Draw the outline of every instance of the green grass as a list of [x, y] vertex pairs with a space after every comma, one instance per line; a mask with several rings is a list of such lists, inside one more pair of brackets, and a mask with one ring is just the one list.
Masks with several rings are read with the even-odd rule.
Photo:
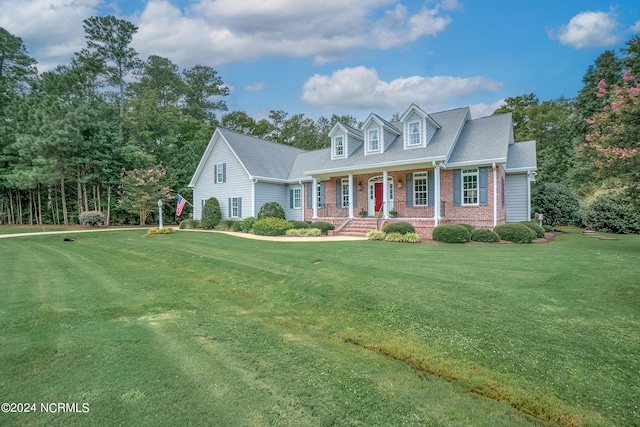
[[392, 245], [373, 241], [294, 243], [247, 240], [216, 233], [178, 232], [148, 239], [140, 230], [76, 234], [76, 242], [63, 242], [60, 235], [0, 239], [0, 402], [87, 402], [89, 413], [0, 414], [0, 425], [221, 425], [225, 426], [438, 425], [640, 425], [640, 301], [640, 236], [620, 236], [618, 241], [601, 241], [572, 232], [544, 245]]

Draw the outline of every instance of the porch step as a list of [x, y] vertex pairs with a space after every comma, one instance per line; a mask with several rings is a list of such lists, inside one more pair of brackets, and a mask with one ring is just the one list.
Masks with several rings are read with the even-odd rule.
[[[378, 220], [376, 219], [362, 218], [364, 219], [354, 219], [350, 220], [336, 232], [337, 235], [362, 237], [366, 236], [369, 231], [376, 230], [378, 225]], [[381, 221], [380, 224], [382, 226], [383, 221]]]

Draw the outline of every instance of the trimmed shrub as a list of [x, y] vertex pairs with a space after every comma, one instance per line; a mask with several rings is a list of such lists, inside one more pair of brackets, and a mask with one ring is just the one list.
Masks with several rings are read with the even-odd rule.
[[322, 230], [315, 228], [294, 228], [286, 230], [286, 236], [309, 237], [317, 237], [322, 236]]
[[213, 229], [218, 225], [222, 218], [220, 206], [218, 199], [213, 196], [206, 201], [202, 211], [201, 227], [207, 229]]
[[403, 234], [410, 233], [415, 233], [415, 229], [409, 222], [394, 222], [387, 224], [383, 227], [383, 231], [388, 234], [395, 233]]
[[534, 231], [522, 223], [510, 223], [506, 224], [502, 224], [495, 227], [494, 231], [500, 238], [502, 240], [510, 241], [516, 243], [531, 243], [536, 235]]
[[458, 224], [444, 224], [438, 226], [434, 228], [432, 235], [433, 240], [443, 243], [465, 243], [470, 241], [471, 237], [471, 232], [467, 228], [462, 225]]
[[421, 236], [415, 233], [407, 233], [403, 235], [403, 242], [408, 243], [419, 243], [421, 240]]
[[552, 232], [554, 231], [554, 227], [546, 224], [545, 225], [544, 223], [542, 227], [545, 232]]
[[563, 184], [549, 182], [551, 183], [542, 183], [535, 186], [534, 193], [532, 197], [532, 203], [534, 212], [543, 212], [543, 224], [554, 226], [559, 225], [573, 226], [580, 225], [581, 218], [580, 209], [580, 205], [577, 193], [569, 187]]
[[192, 219], [191, 217], [180, 222], [179, 227], [181, 229], [192, 229], [199, 228], [200, 226], [200, 221]]
[[630, 233], [640, 233], [640, 197], [628, 188], [618, 188], [599, 191], [584, 202], [582, 210], [582, 222], [587, 228], [602, 232], [619, 233], [625, 234]]
[[285, 213], [283, 208], [278, 202], [272, 201], [273, 202], [268, 202], [262, 205], [259, 210], [257, 215], [257, 219], [272, 218], [276, 218], [285, 219]]
[[85, 212], [81, 212], [78, 217], [78, 220], [81, 225], [85, 225], [94, 226], [103, 225], [105, 222], [105, 218], [106, 218], [105, 214], [99, 211], [87, 211]]
[[174, 229], [170, 227], [165, 227], [161, 228], [152, 228], [148, 229], [147, 234], [148, 235], [163, 235], [170, 234], [174, 232]]
[[521, 223], [533, 230], [536, 235], [536, 238], [544, 238], [545, 236], [545, 230], [537, 224], [530, 222], [524, 221]]
[[391, 232], [393, 233], [387, 233], [384, 239], [385, 241], [390, 242], [403, 242], [404, 236], [403, 234], [395, 232]]
[[466, 228], [467, 228], [468, 231], [472, 232], [475, 228], [469, 224], [458, 224], [460, 225]]
[[251, 216], [251, 217], [244, 218], [243, 220], [239, 221], [239, 225], [240, 231], [247, 233], [249, 233], [252, 229], [253, 225], [256, 220], [256, 218]]
[[314, 222], [309, 226], [312, 228], [317, 228], [321, 230], [323, 235], [327, 235], [329, 230], [334, 230], [334, 227], [335, 228], [333, 224], [327, 222], [323, 222], [319, 221], [320, 222]]
[[478, 242], [490, 243], [499, 242], [500, 240], [499, 236], [491, 230], [487, 229], [474, 229], [471, 233], [471, 240]]
[[367, 234], [367, 239], [370, 240], [376, 240], [380, 241], [385, 240], [386, 233], [381, 231], [377, 231], [373, 230], [374, 231], [369, 231]]
[[292, 224], [290, 222], [280, 218], [266, 217], [268, 218], [260, 219], [256, 220], [253, 224], [253, 230], [254, 234], [258, 235], [273, 236], [284, 235], [286, 231], [292, 228]]
[[294, 229], [302, 229], [309, 228], [310, 226], [310, 224], [308, 222], [304, 221], [291, 221], [292, 224]]

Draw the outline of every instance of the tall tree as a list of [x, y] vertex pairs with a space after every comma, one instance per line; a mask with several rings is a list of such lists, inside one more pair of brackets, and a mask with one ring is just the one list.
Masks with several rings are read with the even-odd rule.
[[185, 95], [185, 113], [210, 125], [217, 124], [216, 121], [215, 111], [226, 111], [227, 107], [226, 102], [221, 98], [229, 94], [229, 89], [224, 83], [213, 68], [201, 65], [197, 65], [184, 71]]
[[85, 19], [83, 26], [87, 43], [87, 47], [81, 51], [78, 55], [81, 60], [97, 60], [101, 65], [108, 84], [118, 86], [119, 90], [120, 117], [123, 118], [124, 108], [124, 102], [125, 80], [126, 76], [140, 68], [141, 64], [136, 51], [130, 45], [133, 36], [137, 31], [137, 27], [128, 21], [118, 19], [111, 15], [102, 17], [96, 16]]

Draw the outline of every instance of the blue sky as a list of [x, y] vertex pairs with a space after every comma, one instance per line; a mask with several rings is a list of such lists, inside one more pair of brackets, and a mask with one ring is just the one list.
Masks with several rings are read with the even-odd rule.
[[415, 103], [430, 113], [470, 105], [474, 118], [490, 114], [505, 98], [533, 92], [542, 100], [577, 96], [587, 69], [605, 49], [619, 51], [632, 36], [640, 34], [640, 3], [636, 0], [546, 0], [524, 1], [491, 0], [173, 0], [0, 0], [0, 27], [21, 38], [43, 71], [69, 62], [74, 53], [84, 46], [83, 20], [90, 16], [112, 14], [138, 25], [132, 44], [143, 60], [152, 54], [169, 58], [182, 69], [198, 64], [213, 66], [231, 90], [226, 100], [230, 111], [241, 110], [256, 118], [265, 118], [270, 110], [283, 110], [290, 114], [303, 113], [315, 119], [334, 114], [351, 114], [363, 120], [371, 111], [387, 118]]

